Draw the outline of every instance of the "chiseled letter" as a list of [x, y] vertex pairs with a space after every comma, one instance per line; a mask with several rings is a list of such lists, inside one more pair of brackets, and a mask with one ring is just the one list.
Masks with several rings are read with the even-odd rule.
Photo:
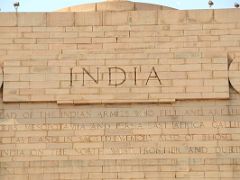
[[[126, 73], [122, 68], [116, 67], [110, 67], [109, 70], [109, 86], [115, 86], [116, 87], [122, 85], [126, 80]], [[119, 82], [112, 83], [112, 74], [114, 69], [115, 71], [115, 73], [119, 73], [123, 74], [123, 77], [121, 81]]]
[[[154, 67], [152, 67], [152, 69], [146, 82], [146, 84], [147, 86], [150, 79], [154, 80], [158, 80], [160, 85], [161, 85], [161, 81], [160, 78], [159, 78], [157, 73]], [[152, 75], [153, 74], [155, 75]]]
[[87, 74], [97, 85], [99, 81], [99, 68], [97, 68], [97, 78], [95, 78], [84, 68], [82, 68], [83, 72], [83, 87], [85, 84], [85, 74]]

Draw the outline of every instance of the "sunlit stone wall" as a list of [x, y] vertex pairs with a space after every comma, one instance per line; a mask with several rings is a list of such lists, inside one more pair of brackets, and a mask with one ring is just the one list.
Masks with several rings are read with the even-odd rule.
[[0, 13], [0, 56], [2, 73], [0, 78], [2, 85], [0, 111], [0, 180], [7, 180], [90, 179], [100, 180], [111, 179], [185, 180], [189, 179], [204, 180], [238, 180], [240, 176], [240, 103], [239, 86], [240, 75], [239, 71], [240, 41], [240, 11], [236, 9], [227, 10], [205, 10], [183, 11], [170, 10], [68, 13]]

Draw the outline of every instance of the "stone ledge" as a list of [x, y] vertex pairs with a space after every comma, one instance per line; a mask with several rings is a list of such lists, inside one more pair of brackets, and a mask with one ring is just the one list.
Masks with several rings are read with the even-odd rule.
[[57, 101], [57, 104], [61, 105], [68, 104], [85, 105], [92, 104], [90, 105], [97, 104], [147, 104], [145, 103], [150, 104], [169, 103], [167, 104], [176, 102], [176, 100], [174, 99], [157, 99], [153, 100], [103, 100], [99, 101], [91, 100], [61, 100]]

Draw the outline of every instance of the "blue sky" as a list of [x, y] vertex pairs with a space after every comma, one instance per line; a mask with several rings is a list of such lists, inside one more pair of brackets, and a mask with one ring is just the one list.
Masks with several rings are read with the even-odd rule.
[[[56, 10], [64, 7], [82, 4], [97, 2], [103, 2], [100, 0], [19, 0], [20, 4], [19, 12], [47, 12]], [[179, 9], [208, 9], [208, 0], [137, 0], [138, 2], [142, 2], [165, 5]], [[234, 3], [236, 2], [240, 3], [240, 0], [213, 0], [215, 4], [213, 8], [230, 8], [234, 7]], [[13, 5], [12, 4], [17, 1], [13, 0], [0, 0], [0, 6], [1, 12], [10, 12], [14, 11]]]

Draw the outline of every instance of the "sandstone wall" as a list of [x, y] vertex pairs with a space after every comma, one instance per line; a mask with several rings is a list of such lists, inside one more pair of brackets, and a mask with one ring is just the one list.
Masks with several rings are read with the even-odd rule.
[[[0, 57], [3, 73], [2, 99], [0, 106], [0, 179], [22, 180], [73, 179], [104, 179], [171, 180], [175, 179], [182, 180], [189, 179], [204, 180], [236, 180], [240, 178], [240, 102], [239, 89], [240, 21], [238, 8], [227, 10], [210, 10], [178, 11], [174, 10], [111, 12], [53, 13], [0, 13]], [[139, 84], [128, 82], [115, 86], [109, 86], [109, 72], [105, 69], [99, 79], [106, 83], [96, 85], [93, 81], [97, 67], [103, 68], [118, 67], [128, 72], [137, 67]], [[81, 74], [73, 73], [83, 66], [92, 76], [87, 75], [89, 83], [87, 87], [83, 87]], [[155, 81], [145, 85], [153, 66], [161, 82], [154, 75]], [[130, 80], [134, 80], [133, 74], [126, 74]], [[120, 78], [115, 74], [115, 80], [122, 80], [122, 73]]]

